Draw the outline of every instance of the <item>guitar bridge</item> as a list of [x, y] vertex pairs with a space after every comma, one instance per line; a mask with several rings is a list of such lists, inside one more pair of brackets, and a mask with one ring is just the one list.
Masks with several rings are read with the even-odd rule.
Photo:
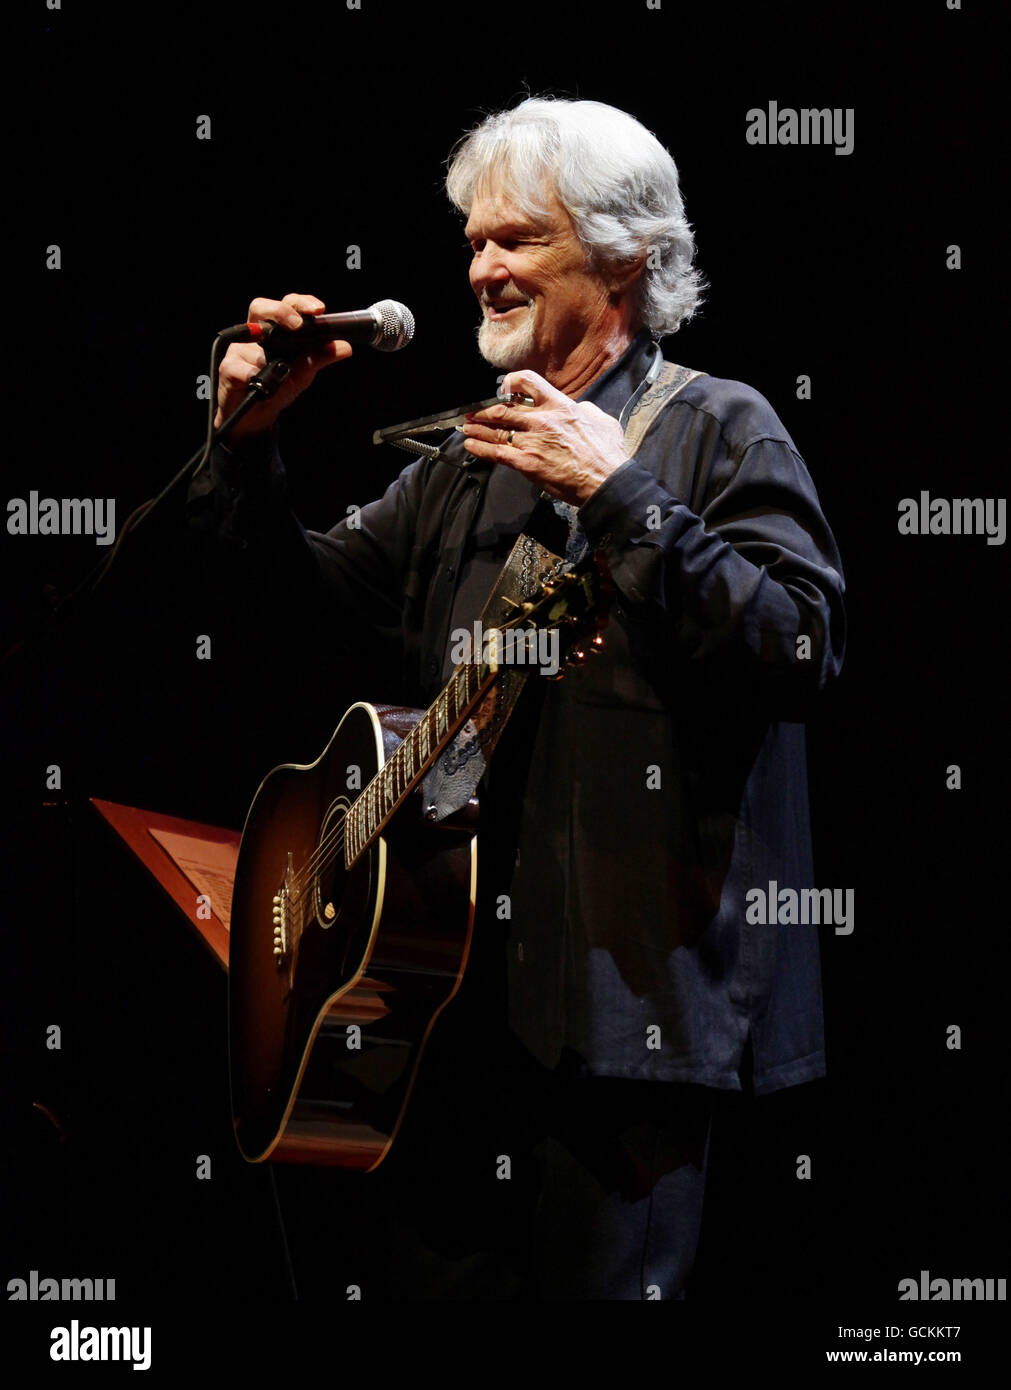
[[288, 894], [286, 888], [282, 888], [278, 894], [273, 897], [273, 953], [280, 966], [288, 950]]
[[284, 883], [273, 897], [273, 954], [279, 967], [283, 965], [289, 953], [290, 945], [290, 885], [293, 874], [292, 855], [288, 852], [288, 860]]

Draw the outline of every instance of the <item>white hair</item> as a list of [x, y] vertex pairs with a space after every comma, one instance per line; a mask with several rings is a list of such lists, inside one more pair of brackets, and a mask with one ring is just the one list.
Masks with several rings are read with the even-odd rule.
[[676, 165], [670, 154], [647, 129], [627, 113], [598, 102], [532, 96], [510, 110], [490, 115], [459, 141], [450, 155], [446, 186], [451, 201], [467, 216], [477, 194], [491, 182], [530, 217], [546, 213], [545, 193], [552, 190], [573, 221], [575, 230], [593, 266], [604, 275], [646, 252], [646, 264], [636, 289], [636, 319], [656, 336], [675, 332], [700, 305], [705, 282], [693, 263], [695, 249], [691, 226], [685, 218]]

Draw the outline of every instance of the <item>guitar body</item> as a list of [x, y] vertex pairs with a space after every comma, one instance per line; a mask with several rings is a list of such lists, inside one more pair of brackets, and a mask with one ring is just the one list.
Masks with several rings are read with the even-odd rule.
[[319, 760], [309, 766], [283, 765], [268, 774], [254, 799], [243, 832], [233, 893], [229, 977], [230, 1068], [233, 1116], [239, 1148], [248, 1161], [279, 1160], [371, 1170], [382, 1161], [398, 1128], [434, 1020], [459, 987], [472, 939], [476, 886], [476, 800], [451, 821], [432, 823], [423, 817], [420, 788], [409, 794], [383, 830], [346, 870], [342, 826], [351, 805], [414, 727], [422, 712], [358, 702], [347, 711]]

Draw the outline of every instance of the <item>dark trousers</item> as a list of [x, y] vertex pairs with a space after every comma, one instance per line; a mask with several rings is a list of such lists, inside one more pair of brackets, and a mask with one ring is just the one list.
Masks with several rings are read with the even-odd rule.
[[[300, 1258], [300, 1239], [292, 1241], [300, 1297], [340, 1293], [344, 1283], [362, 1288], [362, 1298], [515, 1300], [682, 1299], [698, 1245], [714, 1093], [699, 1086], [549, 1074], [526, 1057], [492, 1065], [477, 1055], [462, 1060], [457, 1050], [455, 1062], [433, 1055], [422, 1075], [392, 1153], [374, 1173], [359, 1176], [332, 1171], [280, 1175], [284, 1211], [305, 1228], [315, 1251], [327, 1250], [326, 1260]], [[340, 1216], [342, 1232], [327, 1230], [332, 1216]]]

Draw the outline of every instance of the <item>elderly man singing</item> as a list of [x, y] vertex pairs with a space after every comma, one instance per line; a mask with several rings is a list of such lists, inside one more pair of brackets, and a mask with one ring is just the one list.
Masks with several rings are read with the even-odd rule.
[[[426, 706], [452, 671], [451, 635], [478, 620], [517, 535], [535, 529], [570, 561], [595, 550], [605, 559], [615, 588], [604, 651], [559, 683], [530, 679], [483, 775], [476, 933], [465, 985], [437, 1024], [398, 1145], [362, 1190], [384, 1232], [376, 1293], [412, 1298], [683, 1298], [697, 1251], [714, 1096], [746, 1087], [759, 1096], [821, 1076], [824, 1065], [817, 935], [813, 926], [748, 921], [749, 889], [812, 886], [803, 722], [842, 662], [844, 630], [841, 561], [804, 461], [768, 402], [748, 386], [664, 361], [658, 344], [695, 312], [702, 288], [673, 158], [633, 117], [598, 102], [532, 99], [483, 121], [452, 153], [446, 188], [465, 219], [481, 354], [529, 404], [502, 403], [474, 412], [433, 457], [410, 463], [380, 499], [324, 535], [305, 531], [287, 510], [275, 420], [323, 367], [351, 355], [346, 342], [312, 349], [277, 393], [238, 422], [189, 502], [194, 521], [248, 604], [311, 587], [332, 621], [326, 640], [369, 641], [374, 698]], [[259, 346], [231, 346], [220, 370], [218, 421], [231, 414], [265, 359]], [[308, 293], [252, 301], [248, 317], [296, 328], [326, 306]]]

